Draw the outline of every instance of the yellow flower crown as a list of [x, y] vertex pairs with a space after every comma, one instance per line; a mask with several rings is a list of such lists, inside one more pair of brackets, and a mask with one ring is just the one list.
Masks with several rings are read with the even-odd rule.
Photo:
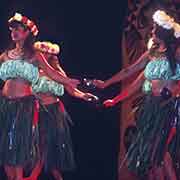
[[15, 15], [8, 20], [8, 23], [12, 23], [14, 21], [20, 22], [21, 23], [30, 29], [30, 30], [33, 35], [33, 36], [37, 36], [38, 32], [39, 32], [37, 27], [33, 21], [29, 19], [25, 16], [23, 16], [19, 13], [15, 13]]
[[56, 44], [52, 44], [54, 43], [43, 41], [45, 42], [43, 42], [38, 41], [34, 43], [34, 47], [35, 49], [40, 51], [43, 52], [51, 54], [56, 55], [60, 53], [60, 47]]
[[172, 29], [174, 30], [174, 35], [177, 39], [178, 38], [180, 37], [180, 24], [177, 23], [173, 20], [175, 19], [166, 14], [167, 13], [161, 10], [157, 10], [153, 15], [153, 21], [157, 24], [165, 29], [169, 30]]

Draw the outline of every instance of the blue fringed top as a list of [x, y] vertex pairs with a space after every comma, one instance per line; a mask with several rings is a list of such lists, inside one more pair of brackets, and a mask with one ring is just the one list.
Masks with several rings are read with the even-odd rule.
[[35, 84], [38, 80], [39, 76], [39, 72], [37, 67], [36, 67], [32, 64], [29, 63], [24, 60], [8, 60], [4, 62], [3, 62], [1, 66], [0, 67], [0, 78], [5, 81], [5, 80], [10, 79], [17, 78], [21, 78], [26, 80], [33, 84]]
[[153, 80], [157, 79], [162, 80], [179, 80], [180, 78], [180, 66], [178, 63], [174, 74], [172, 73], [169, 62], [167, 59], [163, 58], [164, 59], [159, 59], [150, 61], [147, 65], [144, 72], [145, 77], [149, 80]]
[[43, 77], [40, 77], [37, 83], [32, 86], [34, 94], [35, 93], [50, 93], [57, 96], [63, 96], [64, 92], [64, 87], [63, 85], [56, 82], [52, 80], [47, 78], [46, 76], [41, 76]]
[[175, 73], [172, 73], [172, 71], [170, 67], [169, 61], [164, 57], [165, 58], [161, 58], [154, 60], [150, 61], [147, 65], [144, 72], [144, 75], [146, 79], [143, 86], [143, 91], [146, 92], [150, 92], [152, 87], [151, 82], [151, 80], [180, 80], [180, 64], [177, 64], [176, 68]]

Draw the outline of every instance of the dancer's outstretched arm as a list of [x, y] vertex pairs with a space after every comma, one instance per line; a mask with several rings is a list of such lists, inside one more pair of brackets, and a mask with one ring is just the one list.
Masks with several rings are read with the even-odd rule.
[[136, 62], [128, 67], [123, 69], [109, 79], [104, 81], [98, 80], [94, 80], [94, 85], [99, 88], [103, 88], [102, 89], [107, 87], [111, 85], [119, 82], [129, 77], [137, 72], [138, 72], [144, 69], [146, 65], [149, 61], [149, 51], [146, 51], [146, 52], [142, 54]]
[[124, 100], [135, 94], [135, 93], [139, 91], [142, 86], [143, 83], [145, 78], [144, 77], [144, 72], [141, 72], [138, 77], [137, 77], [135, 81], [123, 90], [122, 89], [121, 93], [112, 99], [105, 100], [103, 104], [104, 104], [105, 107], [109, 107], [113, 106], [119, 102]]
[[80, 82], [79, 80], [73, 79], [66, 77], [60, 72], [56, 70], [51, 66], [50, 66], [45, 57], [42, 53], [37, 53], [36, 56], [37, 60], [38, 58], [38, 63], [41, 69], [52, 79], [64, 85], [67, 85], [73, 87], [71, 88], [76, 88], [77, 86]]
[[[66, 90], [71, 96], [82, 99], [86, 101], [98, 100], [98, 98], [92, 94], [91, 93], [87, 93], [83, 92], [76, 88], [73, 88], [67, 85], [65, 85], [65, 88]], [[57, 56], [53, 56], [53, 60], [51, 60], [51, 63], [50, 63], [53, 68], [62, 74], [63, 74], [64, 77], [67, 77], [67, 75], [61, 66], [59, 62], [59, 58], [58, 60]]]

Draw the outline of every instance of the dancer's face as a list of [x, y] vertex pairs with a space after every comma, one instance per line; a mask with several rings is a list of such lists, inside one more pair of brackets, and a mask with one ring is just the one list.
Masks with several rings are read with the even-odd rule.
[[45, 53], [45, 56], [48, 61], [52, 58], [52, 55], [48, 53]]
[[160, 40], [158, 36], [157, 38], [156, 31], [156, 26], [154, 23], [152, 31], [151, 34], [152, 32], [152, 36], [153, 46], [158, 50], [159, 48], [160, 51], [165, 48], [165, 44], [163, 40], [161, 38]]
[[43, 53], [44, 57], [46, 58], [47, 62], [49, 62], [51, 58], [51, 54], [47, 53]]
[[16, 42], [25, 40], [26, 39], [30, 32], [29, 30], [24, 27], [20, 24], [16, 24], [15, 26], [10, 26], [9, 28], [11, 32], [11, 36], [12, 40]]

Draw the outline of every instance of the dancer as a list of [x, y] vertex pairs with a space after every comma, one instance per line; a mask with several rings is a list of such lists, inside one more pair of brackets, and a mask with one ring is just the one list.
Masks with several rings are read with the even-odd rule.
[[[130, 170], [140, 176], [148, 175], [150, 179], [158, 177], [159, 179], [163, 179], [164, 177], [163, 169], [165, 168], [167, 173], [166, 176], [170, 179], [176, 179], [176, 175], [173, 166], [174, 160], [179, 156], [178, 152], [179, 144], [176, 140], [176, 129], [179, 129], [179, 122], [178, 110], [179, 104], [178, 91], [179, 87], [177, 82], [180, 78], [180, 65], [176, 62], [175, 53], [178, 38], [180, 37], [180, 25], [175, 22], [173, 18], [169, 16], [163, 11], [157, 10], [153, 15], [154, 24], [152, 34], [153, 41], [156, 46], [143, 54], [136, 63], [129, 67], [124, 69], [108, 80], [105, 81], [95, 80], [94, 83], [98, 88], [104, 88], [112, 84], [120, 81], [139, 71], [144, 71], [145, 80], [142, 88], [146, 96], [142, 104], [138, 113], [138, 118], [136, 122], [137, 128], [137, 135], [136, 139], [131, 145], [127, 154], [127, 162]], [[122, 100], [121, 94], [111, 100], [103, 102], [106, 105], [113, 105]], [[149, 57], [153, 52], [153, 58]], [[151, 175], [155, 173], [155, 177]], [[172, 145], [176, 143], [176, 146]]]
[[69, 86], [76, 87], [79, 81], [74, 79], [66, 78], [49, 66], [43, 54], [35, 52], [33, 46], [33, 41], [39, 32], [34, 22], [18, 13], [9, 19], [9, 28], [11, 32], [11, 38], [14, 46], [10, 49], [7, 49], [0, 57], [0, 78], [4, 80], [5, 82], [0, 100], [0, 145], [0, 164], [5, 167], [5, 171], [8, 177], [8, 180], [23, 180], [23, 167], [27, 164], [36, 159], [38, 155], [36, 152], [35, 142], [34, 138], [36, 138], [35, 129], [37, 129], [38, 111], [38, 100], [34, 96], [32, 92], [32, 85], [38, 81], [39, 77], [38, 67], [39, 68], [43, 69], [48, 75], [50, 77], [58, 82]]
[[[32, 175], [24, 180], [36, 180], [40, 173], [43, 166], [45, 166], [45, 170], [47, 170], [51, 172], [55, 180], [63, 180], [61, 172], [74, 170], [75, 164], [73, 155], [72, 144], [70, 134], [69, 125], [68, 125], [71, 121], [70, 117], [66, 111], [62, 103], [59, 98], [59, 97], [63, 95], [64, 91], [64, 86], [53, 81], [49, 78], [47, 76], [41, 69], [40, 74], [41, 77], [37, 83], [33, 86], [33, 90], [36, 94], [41, 100], [44, 106], [40, 110], [40, 118], [39, 123], [40, 129], [41, 145], [40, 149], [41, 149], [42, 158], [36, 166], [36, 167], [31, 174]], [[34, 45], [35, 49], [42, 52], [48, 60], [48, 63], [55, 69], [62, 73], [66, 78], [67, 76], [63, 69], [60, 67], [58, 58], [57, 57], [60, 51], [60, 49], [58, 45], [47, 42], [36, 42]], [[89, 93], [84, 93], [75, 88], [72, 88], [66, 85], [65, 88], [69, 94], [75, 97], [80, 98], [86, 101], [90, 101], [97, 98], [97, 97]]]

